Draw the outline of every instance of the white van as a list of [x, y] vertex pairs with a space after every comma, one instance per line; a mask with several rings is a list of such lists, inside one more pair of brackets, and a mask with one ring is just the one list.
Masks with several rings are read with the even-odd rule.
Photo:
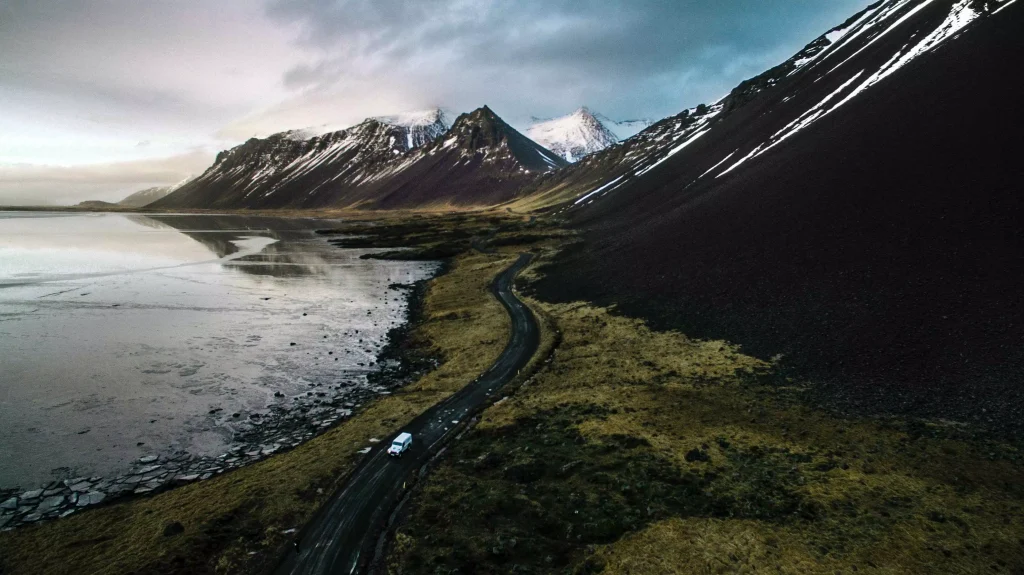
[[412, 435], [406, 432], [403, 432], [396, 437], [387, 451], [388, 455], [401, 457], [402, 453], [409, 449], [412, 443]]

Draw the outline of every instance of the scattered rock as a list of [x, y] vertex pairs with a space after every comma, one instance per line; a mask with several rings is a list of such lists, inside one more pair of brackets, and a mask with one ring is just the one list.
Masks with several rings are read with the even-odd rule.
[[64, 496], [60, 495], [56, 496], [53, 496], [43, 499], [36, 508], [35, 512], [39, 514], [44, 514], [58, 508], [65, 500]]
[[184, 526], [179, 522], [173, 522], [164, 527], [163, 535], [166, 537], [174, 536], [183, 533], [185, 530]]
[[74, 492], [79, 493], [83, 493], [89, 491], [93, 485], [87, 481], [83, 481], [83, 482], [74, 484], [69, 488]]
[[78, 496], [77, 507], [82, 507], [97, 504], [103, 501], [106, 496], [105, 494], [97, 491], [92, 491]]
[[158, 460], [158, 455], [148, 455], [146, 456], [140, 457], [137, 461], [142, 464], [147, 464], [152, 463]]
[[710, 460], [709, 455], [705, 451], [695, 448], [685, 454], [684, 458], [688, 462], [706, 462]]
[[39, 498], [43, 492], [42, 488], [37, 490], [28, 491], [22, 494], [21, 499], [24, 500], [31, 500]]
[[11, 497], [5, 501], [0, 504], [0, 509], [5, 510], [13, 510], [17, 509], [18, 505], [18, 497]]

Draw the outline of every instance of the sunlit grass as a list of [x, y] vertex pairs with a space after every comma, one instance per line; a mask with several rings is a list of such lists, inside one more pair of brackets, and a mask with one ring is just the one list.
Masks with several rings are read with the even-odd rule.
[[[516, 253], [483, 254], [472, 252], [456, 258], [447, 274], [432, 281], [424, 305], [423, 323], [414, 329], [413, 339], [420, 352], [444, 359], [440, 367], [413, 384], [372, 402], [367, 408], [326, 433], [286, 453], [212, 479], [142, 499], [104, 507], [40, 525], [0, 534], [0, 564], [5, 574], [37, 574], [253, 572], [275, 561], [279, 550], [291, 537], [282, 532], [302, 525], [354, 468], [370, 438], [386, 438], [427, 408], [448, 396], [485, 370], [504, 348], [509, 327], [508, 315], [487, 289], [492, 279], [515, 260]], [[162, 532], [172, 521], [184, 525], [184, 533], [166, 538]]]
[[769, 363], [747, 356], [727, 342], [695, 341], [677, 332], [653, 332], [642, 323], [586, 304], [530, 303], [549, 318], [562, 337], [551, 362], [514, 396], [487, 410], [479, 423], [453, 450], [412, 500], [409, 520], [399, 534], [389, 563], [393, 573], [473, 572], [686, 573], [1021, 573], [1024, 565], [1024, 472], [1019, 451], [1012, 445], [942, 438], [941, 423], [841, 417], [811, 408], [791, 398], [796, 382], [779, 381]]

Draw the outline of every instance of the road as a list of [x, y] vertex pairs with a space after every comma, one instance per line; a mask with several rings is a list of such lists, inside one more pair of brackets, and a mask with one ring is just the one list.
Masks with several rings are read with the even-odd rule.
[[531, 254], [521, 254], [518, 260], [495, 279], [490, 288], [511, 316], [511, 336], [501, 355], [486, 372], [444, 401], [432, 407], [400, 430], [413, 433], [412, 447], [400, 458], [389, 457], [385, 452], [393, 437], [379, 443], [351, 478], [325, 505], [299, 535], [299, 551], [291, 550], [283, 557], [275, 572], [279, 574], [349, 574], [360, 572], [371, 555], [377, 537], [403, 490], [403, 486], [415, 470], [423, 466], [454, 432], [455, 424], [464, 420], [480, 408], [494, 392], [511, 380], [529, 361], [539, 346], [539, 332], [536, 321], [529, 309], [513, 293], [511, 287], [514, 276], [531, 261]]

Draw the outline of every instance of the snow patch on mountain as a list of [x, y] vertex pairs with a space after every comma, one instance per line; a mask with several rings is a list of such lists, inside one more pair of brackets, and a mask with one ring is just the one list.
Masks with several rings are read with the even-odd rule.
[[[738, 161], [717, 175], [716, 179], [731, 172], [749, 160], [758, 157], [842, 106], [921, 55], [935, 48], [948, 39], [953, 37], [981, 14], [972, 7], [973, 0], [959, 0], [953, 4], [949, 13], [940, 25], [913, 44], [905, 44], [889, 59], [859, 84], [854, 85], [866, 71], [861, 70], [849, 78], [836, 89], [794, 120], [775, 133], [766, 141], [758, 145]], [[854, 57], [870, 45], [899, 26], [934, 0], [923, 0], [919, 4], [904, 14], [855, 52]], [[905, 0], [881, 10], [882, 14], [889, 15], [897, 13], [897, 8], [906, 4]], [[853, 57], [851, 56], [828, 72], [830, 73]], [[838, 99], [834, 105], [828, 106], [834, 99]], [[878, 23], [876, 19], [870, 25]]]
[[581, 107], [569, 115], [533, 124], [527, 130], [527, 136], [534, 141], [570, 162], [574, 162], [587, 155], [604, 149], [618, 142], [619, 138], [592, 113], [586, 107]]
[[373, 118], [383, 123], [402, 128], [407, 131], [406, 140], [406, 148], [411, 149], [417, 148], [436, 139], [447, 132], [450, 128], [452, 123], [452, 114], [447, 110], [440, 108], [408, 112], [392, 115]]

